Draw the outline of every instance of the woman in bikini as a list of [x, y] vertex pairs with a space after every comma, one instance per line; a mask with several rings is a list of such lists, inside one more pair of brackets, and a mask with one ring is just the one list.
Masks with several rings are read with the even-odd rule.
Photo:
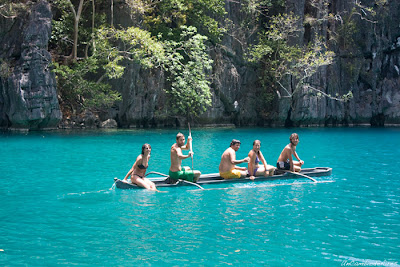
[[[268, 176], [272, 176], [274, 172], [274, 167], [270, 165], [267, 165], [267, 163], [261, 151], [260, 150], [261, 143], [258, 139], [253, 142], [253, 148], [248, 154], [249, 159], [250, 157], [250, 161], [248, 163], [248, 175], [252, 181], [253, 179], [254, 181], [255, 176], [262, 176], [260, 175]], [[263, 165], [259, 165], [260, 160], [261, 161]]]
[[134, 164], [130, 170], [126, 175], [124, 179], [125, 182], [128, 182], [127, 179], [130, 175], [131, 179], [131, 182], [137, 185], [145, 188], [151, 190], [158, 191], [154, 183], [145, 177], [146, 170], [148, 167], [151, 151], [151, 146], [148, 144], [144, 144], [142, 147], [142, 152], [137, 158]]

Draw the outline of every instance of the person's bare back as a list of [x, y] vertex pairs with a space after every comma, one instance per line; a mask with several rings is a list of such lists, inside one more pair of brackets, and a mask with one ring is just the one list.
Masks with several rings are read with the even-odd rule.
[[236, 160], [236, 153], [239, 149], [241, 144], [239, 140], [233, 139], [231, 143], [229, 148], [225, 150], [221, 157], [221, 161], [219, 166], [219, 170], [220, 176], [224, 178], [224, 179], [239, 178], [244, 177], [247, 175], [246, 168], [237, 166], [236, 165], [241, 163], [248, 162], [249, 158], [247, 157], [241, 160]]
[[234, 150], [230, 147], [229, 148], [225, 150], [221, 157], [221, 161], [219, 167], [219, 172], [221, 173], [230, 171], [235, 168], [235, 164], [231, 163], [234, 162], [236, 159], [236, 154]]

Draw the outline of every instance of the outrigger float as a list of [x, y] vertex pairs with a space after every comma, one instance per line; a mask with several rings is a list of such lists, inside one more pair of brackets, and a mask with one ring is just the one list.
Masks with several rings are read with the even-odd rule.
[[[166, 175], [161, 173], [155, 172], [150, 172], [145, 176], [152, 174], [160, 175], [149, 179], [154, 182], [157, 187], [167, 187], [184, 186], [193, 185], [197, 186], [201, 188], [201, 185], [209, 184], [230, 183], [244, 183], [249, 182], [268, 181], [285, 179], [304, 178], [308, 178], [314, 182], [318, 182], [311, 177], [315, 177], [328, 176], [332, 174], [332, 168], [328, 167], [316, 167], [314, 168], [306, 168], [302, 169], [300, 173], [279, 170], [275, 170], [275, 174], [271, 176], [263, 177], [265, 176], [259, 176], [252, 180], [249, 177], [237, 179], [224, 179], [220, 177], [219, 173], [214, 173], [201, 175], [196, 183], [190, 182], [183, 180], [172, 180]], [[140, 187], [135, 184], [125, 182], [117, 178], [114, 178], [114, 181], [116, 188], [123, 189], [143, 189]]]

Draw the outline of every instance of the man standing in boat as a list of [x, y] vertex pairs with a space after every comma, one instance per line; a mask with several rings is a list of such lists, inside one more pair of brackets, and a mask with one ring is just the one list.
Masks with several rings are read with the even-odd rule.
[[196, 182], [200, 176], [201, 172], [197, 170], [191, 170], [188, 166], [183, 167], [181, 166], [183, 158], [184, 159], [190, 158], [194, 154], [190, 151], [188, 155], [182, 155], [182, 150], [190, 150], [191, 146], [191, 140], [192, 140], [191, 136], [188, 137], [188, 141], [185, 146], [185, 137], [182, 133], [178, 133], [176, 137], [176, 143], [171, 146], [170, 155], [171, 160], [171, 164], [169, 172], [169, 177], [174, 180], [183, 179], [192, 182]]
[[241, 160], [236, 160], [236, 152], [239, 150], [241, 143], [239, 140], [233, 139], [231, 143], [229, 148], [225, 150], [221, 157], [221, 161], [219, 167], [219, 172], [221, 177], [225, 179], [241, 178], [246, 177], [247, 173], [247, 168], [243, 167], [239, 167], [235, 165], [246, 162], [249, 162], [249, 158], [247, 157]]
[[[305, 163], [299, 157], [296, 151], [296, 146], [297, 146], [299, 142], [299, 138], [297, 133], [292, 133], [290, 137], [290, 143], [287, 145], [285, 147], [282, 151], [277, 161], [277, 168], [281, 170], [289, 170], [293, 172], [300, 172], [301, 170], [301, 166]], [[298, 162], [293, 160], [292, 156], [293, 154], [298, 161]]]

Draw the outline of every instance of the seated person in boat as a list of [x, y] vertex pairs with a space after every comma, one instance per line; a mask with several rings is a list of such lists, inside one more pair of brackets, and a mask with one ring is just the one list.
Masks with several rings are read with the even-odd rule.
[[[248, 163], [248, 171], [247, 176], [249, 176], [251, 180], [254, 180], [255, 176], [260, 176], [262, 175], [266, 177], [267, 176], [272, 176], [274, 173], [275, 167], [271, 166], [273, 165], [268, 165], [260, 149], [261, 144], [260, 140], [255, 140], [253, 143], [253, 148], [248, 154], [249, 159], [250, 159]], [[263, 165], [258, 164], [261, 161]]]
[[[285, 147], [282, 151], [277, 161], [277, 168], [280, 170], [287, 170], [299, 172], [301, 171], [301, 166], [305, 163], [299, 157], [296, 151], [296, 146], [297, 146], [299, 142], [299, 138], [297, 133], [293, 133], [290, 137], [290, 143], [287, 145]], [[294, 161], [292, 157], [293, 154], [298, 161]]]
[[127, 182], [127, 179], [130, 175], [130, 179], [132, 183], [150, 190], [157, 190], [155, 184], [151, 181], [145, 177], [146, 170], [148, 167], [151, 151], [151, 146], [148, 144], [144, 144], [142, 147], [142, 152], [136, 159], [135, 163], [126, 175], [123, 181]]
[[229, 148], [225, 150], [221, 157], [221, 161], [219, 167], [219, 173], [221, 177], [225, 179], [240, 178], [246, 177], [247, 173], [247, 169], [244, 167], [239, 167], [235, 165], [246, 162], [249, 162], [249, 158], [247, 157], [241, 160], [236, 160], [236, 152], [239, 150], [241, 143], [239, 140], [233, 139], [231, 143]]
[[186, 180], [192, 182], [196, 182], [200, 176], [201, 172], [197, 170], [191, 170], [188, 166], [182, 167], [181, 165], [183, 159], [187, 159], [193, 155], [193, 152], [189, 152], [188, 156], [182, 154], [182, 150], [190, 150], [191, 146], [191, 140], [192, 140], [191, 136], [188, 137], [188, 141], [185, 146], [185, 137], [182, 133], [178, 133], [176, 137], [176, 143], [171, 146], [170, 155], [171, 161], [171, 165], [169, 171], [169, 176], [173, 181], [179, 179]]

